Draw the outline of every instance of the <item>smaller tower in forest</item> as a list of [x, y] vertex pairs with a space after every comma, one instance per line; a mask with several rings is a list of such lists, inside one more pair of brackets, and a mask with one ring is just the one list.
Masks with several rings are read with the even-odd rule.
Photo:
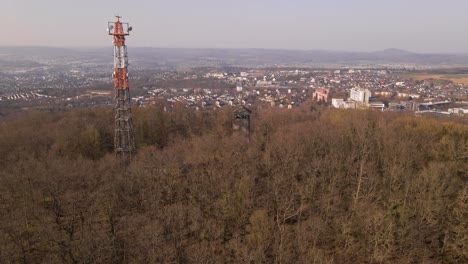
[[242, 105], [238, 107], [233, 111], [233, 118], [232, 123], [234, 132], [235, 131], [237, 131], [249, 137], [250, 139], [251, 121], [250, 117], [252, 113], [252, 111], [246, 107]]

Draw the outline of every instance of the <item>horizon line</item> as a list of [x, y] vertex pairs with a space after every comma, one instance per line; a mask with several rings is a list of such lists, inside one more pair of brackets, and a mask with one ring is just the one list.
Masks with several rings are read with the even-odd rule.
[[[371, 50], [365, 51], [354, 50], [317, 48], [310, 49], [288, 48], [265, 48], [253, 47], [245, 48], [223, 47], [175, 47], [153, 46], [146, 46], [132, 45], [131, 48], [142, 48], [165, 49], [172, 49], [189, 50], [189, 49], [196, 50], [265, 50], [288, 51], [308, 52], [313, 51], [340, 52], [355, 53], [373, 53], [389, 51], [396, 51], [404, 53], [423, 54], [450, 54], [457, 55], [468, 54], [468, 51], [458, 51], [452, 52], [448, 51], [436, 52], [432, 52], [416, 51], [397, 48], [387, 48], [375, 50]], [[67, 49], [103, 49], [108, 47], [106, 46], [65, 46], [43, 45], [0, 45], [0, 48], [44, 48]]]

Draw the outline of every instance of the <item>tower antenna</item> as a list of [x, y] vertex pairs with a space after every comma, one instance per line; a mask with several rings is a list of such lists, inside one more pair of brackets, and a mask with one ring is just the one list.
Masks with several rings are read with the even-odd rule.
[[136, 150], [135, 146], [131, 108], [131, 99], [129, 91], [128, 78], [128, 72], [127, 68], [128, 64], [127, 48], [125, 44], [125, 36], [128, 36], [130, 31], [132, 30], [128, 23], [122, 23], [120, 20], [121, 16], [116, 15], [117, 20], [114, 22], [108, 22], [108, 34], [113, 36], [114, 52], [114, 64], [113, 79], [115, 94], [115, 117], [114, 150], [116, 157], [118, 157], [123, 164], [128, 164]]

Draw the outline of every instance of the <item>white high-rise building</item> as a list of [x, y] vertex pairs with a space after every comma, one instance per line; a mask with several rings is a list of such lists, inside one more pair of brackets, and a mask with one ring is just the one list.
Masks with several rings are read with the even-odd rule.
[[355, 87], [357, 88], [352, 88], [350, 91], [350, 99], [356, 102], [368, 105], [369, 103], [369, 98], [371, 97], [371, 93], [370, 90], [366, 89], [361, 89], [363, 88]]

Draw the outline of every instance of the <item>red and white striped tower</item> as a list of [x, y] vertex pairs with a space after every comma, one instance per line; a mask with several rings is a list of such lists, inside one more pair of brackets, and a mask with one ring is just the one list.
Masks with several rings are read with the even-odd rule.
[[122, 23], [120, 20], [121, 16], [116, 16], [117, 21], [108, 23], [108, 34], [113, 36], [114, 52], [114, 66], [113, 77], [115, 93], [115, 125], [114, 150], [116, 155], [122, 162], [127, 163], [130, 161], [136, 150], [135, 145], [131, 109], [131, 99], [129, 91], [128, 78], [128, 72], [127, 68], [128, 64], [127, 49], [125, 43], [125, 36], [128, 36], [130, 31], [132, 30], [128, 23]]

